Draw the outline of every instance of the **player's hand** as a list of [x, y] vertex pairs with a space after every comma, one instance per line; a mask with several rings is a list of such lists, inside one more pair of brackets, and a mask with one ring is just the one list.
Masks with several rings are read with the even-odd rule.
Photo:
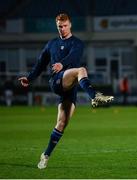
[[21, 83], [22, 86], [24, 87], [28, 87], [29, 86], [29, 82], [27, 78], [28, 77], [22, 77], [18, 79]]
[[52, 68], [53, 72], [57, 73], [63, 69], [63, 65], [60, 63], [56, 63], [52, 65]]

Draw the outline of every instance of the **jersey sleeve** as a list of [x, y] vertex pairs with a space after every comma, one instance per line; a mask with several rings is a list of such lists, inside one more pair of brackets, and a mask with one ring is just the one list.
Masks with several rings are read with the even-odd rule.
[[71, 67], [78, 67], [80, 63], [81, 58], [83, 54], [83, 52], [84, 46], [82, 42], [75, 42], [69, 52], [67, 56], [62, 59], [61, 62], [62, 63], [64, 68]]
[[42, 51], [39, 56], [37, 60], [35, 65], [33, 67], [30, 73], [28, 74], [27, 79], [30, 81], [35, 80], [41, 73], [45, 68], [46, 70], [46, 68], [50, 61], [50, 57], [49, 46], [49, 42]]

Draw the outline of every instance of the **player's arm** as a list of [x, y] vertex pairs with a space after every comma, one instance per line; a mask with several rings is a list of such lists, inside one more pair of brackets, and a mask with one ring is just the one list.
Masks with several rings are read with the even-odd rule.
[[18, 79], [21, 83], [23, 85], [21, 86], [27, 87], [31, 81], [36, 79], [47, 66], [50, 60], [50, 55], [48, 49], [48, 44], [43, 50], [40, 55], [36, 63], [32, 69], [32, 71], [27, 75], [29, 76], [25, 77], [24, 76]]
[[29, 82], [34, 80], [40, 75], [42, 71], [46, 69], [47, 65], [49, 64], [50, 58], [50, 54], [48, 48], [48, 43], [47, 45], [42, 51], [39, 57], [38, 58], [36, 63], [29, 74], [28, 74], [27, 78]]

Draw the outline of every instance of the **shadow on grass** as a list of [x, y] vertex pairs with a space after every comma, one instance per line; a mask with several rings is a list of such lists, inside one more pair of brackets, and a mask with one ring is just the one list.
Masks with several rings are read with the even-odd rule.
[[[7, 166], [20, 167], [29, 168], [38, 169], [37, 166], [37, 165], [22, 164], [14, 163], [0, 163], [0, 166]], [[83, 166], [48, 166], [47, 169], [63, 169], [61, 168], [66, 169], [83, 169]], [[86, 166], [85, 169], [89, 169], [92, 167], [90, 166]]]
[[0, 166], [15, 166], [13, 167], [17, 166], [15, 167], [21, 167], [30, 168], [37, 169], [37, 165], [32, 165], [26, 164], [28, 165], [24, 164], [12, 163], [0, 163]]

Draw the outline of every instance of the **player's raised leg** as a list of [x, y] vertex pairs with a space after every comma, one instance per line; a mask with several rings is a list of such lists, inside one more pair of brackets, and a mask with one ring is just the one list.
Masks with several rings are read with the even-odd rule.
[[75, 68], [69, 69], [64, 72], [62, 83], [64, 90], [68, 90], [73, 87], [76, 83], [80, 83], [79, 84], [84, 91], [87, 92], [88, 96], [89, 94], [90, 99], [94, 99], [95, 95], [95, 92], [92, 86], [91, 87], [91, 83], [89, 79], [88, 78], [86, 69], [83, 67], [79, 67], [81, 68]]
[[91, 100], [91, 105], [94, 107], [98, 106], [99, 104], [106, 103], [110, 102], [114, 100], [114, 97], [112, 96], [105, 96], [101, 93], [96, 93], [91, 84], [90, 80], [88, 79], [87, 70], [83, 67], [79, 67], [81, 68], [73, 68], [65, 71], [64, 73], [62, 82], [63, 86], [64, 89], [67, 90], [71, 88], [77, 83], [79, 83], [79, 84], [84, 91], [88, 94]]

